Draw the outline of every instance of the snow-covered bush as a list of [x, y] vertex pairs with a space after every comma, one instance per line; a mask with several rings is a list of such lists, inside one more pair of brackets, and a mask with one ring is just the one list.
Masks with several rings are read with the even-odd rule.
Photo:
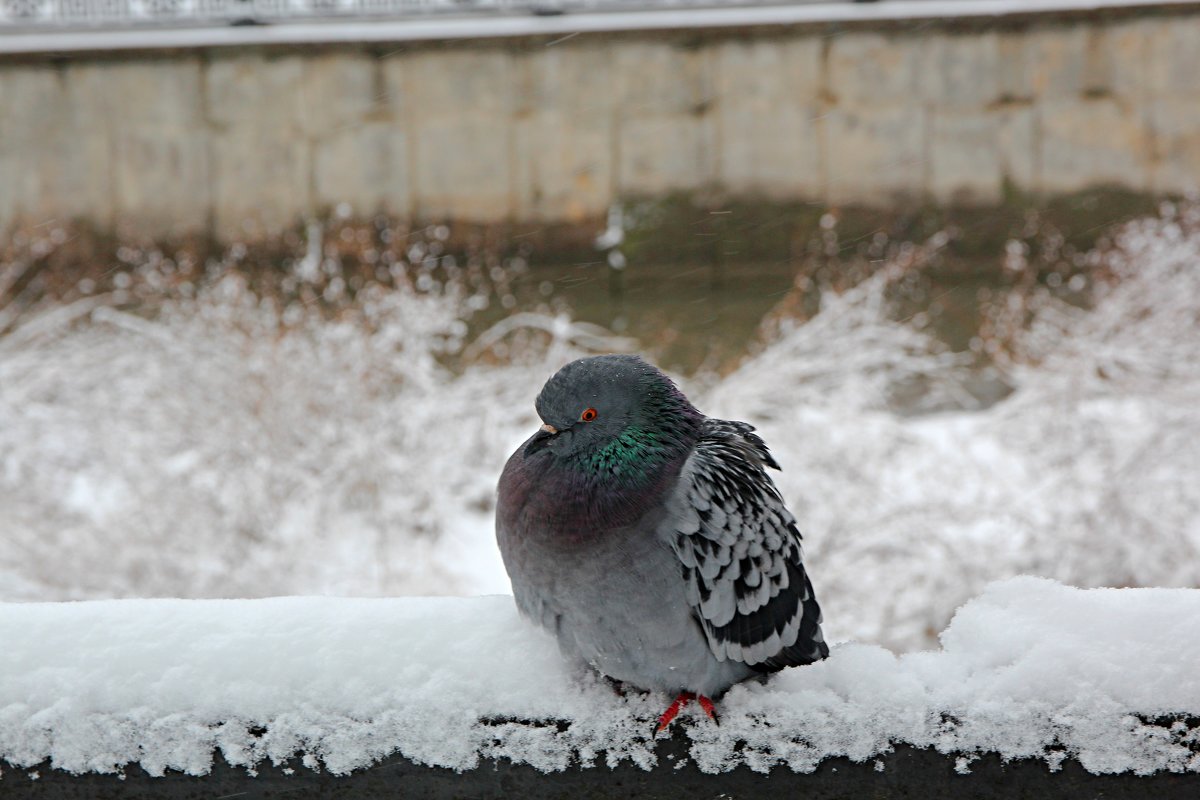
[[[492, 494], [503, 459], [535, 426], [532, 397], [555, 368], [575, 354], [629, 345], [562, 316], [517, 313], [476, 336], [463, 323], [479, 305], [476, 286], [428, 277], [428, 251], [414, 251], [394, 282], [359, 286], [352, 302], [329, 302], [348, 288], [319, 249], [295, 265], [292, 302], [252, 287], [238, 270], [189, 293], [161, 286], [154, 304], [91, 295], [0, 320], [0, 569], [0, 599], [48, 599], [123, 596], [258, 596], [270, 594], [474, 594], [508, 590], [491, 532]], [[920, 258], [884, 264], [873, 277], [842, 293], [825, 292], [820, 312], [802, 324], [780, 315], [770, 321], [763, 347], [728, 376], [684, 381], [697, 404], [708, 413], [756, 423], [785, 469], [777, 481], [799, 517], [830, 637], [863, 639], [902, 649], [928, 646], [958, 605], [992, 579], [1033, 572], [1081, 585], [1200, 586], [1200, 237], [1198, 212], [1185, 210], [1125, 227], [1082, 265], [1093, 284], [1090, 308], [1067, 306], [1029, 280], [1022, 291], [994, 297], [988, 347], [1015, 391], [994, 406], [979, 409], [965, 389], [974, 366], [911, 323], [893, 320], [887, 292]], [[935, 413], [898, 413], [893, 400], [915, 386]], [[164, 279], [131, 256], [137, 287]]]
[[[461, 353], [473, 301], [459, 285], [367, 284], [349, 304], [272, 300], [235, 271], [194, 291], [167, 289], [149, 317], [124, 308], [125, 296], [91, 297], [25, 314], [0, 342], [0, 567], [0, 597], [33, 599], [139, 595], [238, 596], [301, 593], [472, 593], [508, 590], [488, 524], [495, 478], [512, 447], [536, 427], [530, 395], [547, 373], [592, 345], [609, 350], [624, 343], [564, 320], [532, 314], [488, 336], [488, 342], [525, 335], [525, 357], [453, 372], [442, 362]], [[301, 261], [292, 279], [302, 288], [316, 279]], [[136, 280], [162, 283], [162, 275], [142, 269]]]
[[[1012, 353], [1003, 364], [1015, 392], [991, 408], [910, 418], [896, 415], [885, 402], [891, 386], [915, 373], [956, 393], [962, 377], [934, 339], [891, 321], [880, 299], [887, 272], [828, 303], [811, 323], [788, 329], [714, 389], [710, 412], [743, 417], [758, 425], [785, 469], [778, 481], [802, 521], [814, 581], [823, 599], [830, 636], [871, 640], [902, 649], [928, 645], [958, 605], [992, 579], [1026, 573], [1045, 575], [1080, 585], [1200, 586], [1200, 386], [1200, 220], [1194, 212], [1129, 225], [1118, 233], [1113, 249], [1091, 255], [1094, 273], [1104, 276], [1090, 309], [1067, 306], [1044, 289], [1000, 300], [1015, 307], [1014, 339], [995, 351]], [[821, 321], [828, 316], [854, 323], [839, 326]], [[816, 338], [809, 326], [832, 332]]]

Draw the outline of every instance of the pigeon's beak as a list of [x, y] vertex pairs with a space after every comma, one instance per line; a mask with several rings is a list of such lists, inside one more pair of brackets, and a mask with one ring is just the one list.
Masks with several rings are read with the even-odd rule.
[[558, 432], [556, 428], [549, 424], [543, 424], [538, 431], [531, 439], [527, 445], [524, 452], [525, 457], [529, 457], [546, 447]]

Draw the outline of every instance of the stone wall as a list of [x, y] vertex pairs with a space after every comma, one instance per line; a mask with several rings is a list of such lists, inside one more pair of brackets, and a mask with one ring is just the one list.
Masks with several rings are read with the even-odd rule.
[[157, 236], [209, 231], [224, 239], [256, 238], [335, 207], [431, 219], [581, 222], [598, 218], [616, 198], [712, 189], [777, 199], [884, 205], [915, 196], [945, 202], [995, 203], [1009, 189], [1055, 194], [1106, 183], [1144, 192], [1183, 193], [1200, 187], [1200, 8], [1184, 6], [996, 20], [939, 20], [580, 35], [556, 42], [544, 37], [468, 41], [100, 54], [11, 56], [0, 62], [0, 227], [79, 217], [103, 229]]

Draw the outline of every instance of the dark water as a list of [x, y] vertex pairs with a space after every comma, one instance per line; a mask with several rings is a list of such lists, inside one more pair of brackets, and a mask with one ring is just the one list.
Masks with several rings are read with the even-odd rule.
[[758, 340], [763, 319], [795, 292], [796, 272], [785, 265], [744, 265], [719, 272], [709, 265], [631, 265], [617, 272], [601, 262], [552, 268], [532, 268], [517, 284], [517, 297], [524, 297], [532, 287], [541, 295], [549, 291], [551, 304], [569, 310], [575, 319], [597, 324], [619, 334], [632, 337], [665, 368], [687, 374], [729, 368]]
[[[723, 267], [719, 272], [709, 265], [632, 265], [618, 272], [599, 262], [565, 267], [543, 268], [532, 267], [512, 284], [519, 308], [567, 310], [576, 319], [600, 325], [616, 333], [633, 337], [665, 367], [688, 374], [708, 370], [725, 371], [763, 339], [763, 322], [772, 315], [809, 316], [819, 309], [822, 289], [806, 277], [804, 269], [784, 264], [749, 264]], [[1010, 287], [993, 260], [981, 261], [968, 269], [941, 276], [920, 275], [897, 284], [889, 294], [891, 316], [925, 323], [924, 327], [953, 351], [967, 351], [979, 328], [985, 304], [1001, 301]]]
[[[638, 350], [669, 371], [684, 375], [724, 374], [769, 340], [770, 320], [778, 317], [807, 318], [818, 312], [822, 292], [836, 291], [829, 283], [851, 284], [870, 272], [872, 265], [855, 265], [855, 274], [819, 284], [810, 265], [779, 263], [723, 264], [631, 264], [618, 271], [598, 261], [568, 265], [524, 267], [511, 281], [509, 309], [496, 304], [473, 322], [477, 330], [503, 318], [510, 311], [563, 311], [575, 320], [592, 323], [635, 340]], [[916, 270], [891, 285], [888, 291], [889, 316], [918, 325], [951, 351], [968, 354], [969, 362], [963, 373], [963, 388], [981, 405], [991, 405], [1012, 391], [987, 355], [979, 349], [978, 335], [988, 306], [1004, 302], [1014, 289], [1012, 276], [1006, 273], [999, 258], [980, 258]], [[928, 410], [925, 386], [898, 387], [892, 409], [903, 414]]]
[[[887, 290], [892, 317], [914, 321], [953, 351], [972, 353], [983, 376], [989, 363], [980, 349], [979, 334], [991, 312], [1015, 295], [1046, 287], [1066, 302], [1086, 305], [1094, 263], [1085, 258], [1125, 221], [1154, 213], [1153, 198], [1101, 189], [1051, 199], [1019, 198], [996, 207], [861, 209], [784, 209], [733, 204], [721, 212], [694, 205], [659, 210], [645, 230], [630, 233], [628, 265], [621, 271], [610, 270], [601, 252], [581, 263], [539, 267], [535, 258], [512, 284], [517, 308], [551, 307], [571, 310], [572, 316], [636, 338], [662, 366], [684, 373], [727, 370], [762, 340], [762, 322], [772, 314], [808, 318], [820, 307], [820, 291], [842, 291], [887, 265], [905, 264], [904, 275]], [[995, 387], [982, 389], [981, 399], [994, 399]]]

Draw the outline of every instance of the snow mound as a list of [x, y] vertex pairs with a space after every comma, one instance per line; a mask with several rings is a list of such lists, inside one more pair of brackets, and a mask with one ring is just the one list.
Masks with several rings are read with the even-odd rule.
[[[547, 771], [628, 760], [648, 769], [656, 763], [652, 723], [669, 698], [632, 692], [621, 698], [593, 675], [574, 673], [560, 659], [552, 639], [519, 619], [509, 597], [380, 599], [134, 600], [0, 605], [0, 759], [24, 768], [47, 760], [71, 772], [113, 772], [135, 762], [156, 776], [169, 769], [204, 775], [218, 752], [231, 764], [248, 767], [300, 757], [307, 766], [342, 774], [398, 753], [420, 763], [463, 770], [491, 758], [511, 759]], [[1200, 677], [1200, 589], [1077, 589], [1025, 576], [994, 584], [960, 609], [941, 637], [942, 650], [897, 656], [876, 645], [844, 644], [825, 662], [733, 688], [722, 701], [720, 727], [692, 715], [679, 724], [691, 741], [691, 756], [704, 771], [785, 766], [805, 773], [830, 755], [866, 760], [902, 742], [950, 753], [996, 752], [1007, 758], [1045, 758], [1053, 767], [1072, 756], [1093, 772], [1200, 772]]]

